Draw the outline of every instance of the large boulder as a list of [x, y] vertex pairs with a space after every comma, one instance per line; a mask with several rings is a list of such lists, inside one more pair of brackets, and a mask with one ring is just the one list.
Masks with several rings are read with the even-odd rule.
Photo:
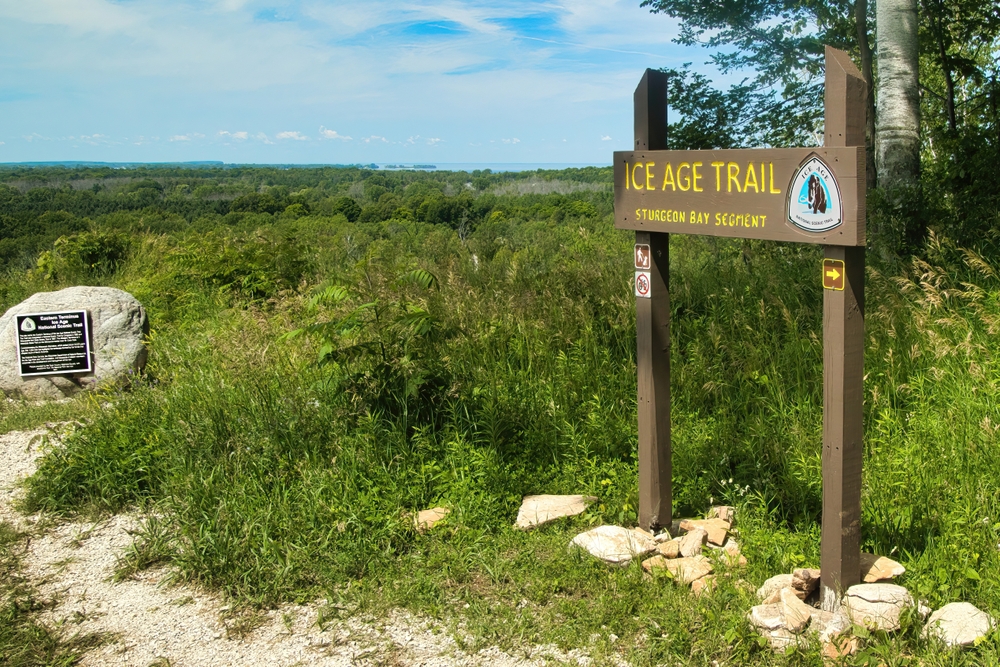
[[914, 606], [914, 601], [907, 589], [899, 585], [880, 583], [856, 584], [848, 588], [843, 603], [852, 622], [875, 630], [894, 631], [900, 629], [900, 615], [905, 608]]
[[595, 557], [611, 564], [627, 565], [635, 558], [639, 558], [656, 550], [657, 545], [655, 541], [637, 530], [616, 526], [604, 525], [578, 535], [571, 540], [571, 545], [583, 549]]
[[989, 614], [980, 610], [970, 603], [959, 602], [948, 604], [931, 614], [923, 631], [923, 635], [936, 637], [949, 646], [970, 646], [990, 632], [996, 623]]
[[[7, 311], [0, 319], [0, 391], [11, 397], [21, 397], [31, 400], [54, 400], [69, 397], [85, 389], [91, 389], [141, 371], [145, 365], [147, 357], [145, 338], [149, 330], [147, 315], [141, 303], [130, 294], [116, 288], [79, 286], [52, 292], [38, 292]], [[21, 377], [19, 373], [15, 315], [31, 313], [71, 311], [84, 310], [89, 312], [91, 345], [94, 355], [93, 371], [89, 373]]]

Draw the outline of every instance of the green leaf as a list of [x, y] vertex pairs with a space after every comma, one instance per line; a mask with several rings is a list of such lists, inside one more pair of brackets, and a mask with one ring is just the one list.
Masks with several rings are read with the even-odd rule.
[[415, 269], [400, 276], [397, 281], [398, 285], [409, 284], [413, 284], [425, 289], [439, 289], [439, 283], [438, 278], [432, 273], [423, 269]]
[[969, 567], [965, 570], [965, 575], [968, 579], [976, 581], [980, 581], [980, 576], [973, 568]]

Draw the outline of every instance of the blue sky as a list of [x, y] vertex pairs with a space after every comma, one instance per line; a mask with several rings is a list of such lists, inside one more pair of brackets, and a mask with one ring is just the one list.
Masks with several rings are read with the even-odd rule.
[[66, 160], [127, 161], [219, 160], [244, 163], [499, 162], [611, 163], [611, 152], [631, 144], [631, 94], [644, 68], [704, 63], [707, 52], [673, 45], [676, 23], [639, 7], [640, 0], [568, 0], [565, 4], [508, 0], [431, 2], [302, 0], [298, 1], [207, 0], [0, 0], [0, 162]]

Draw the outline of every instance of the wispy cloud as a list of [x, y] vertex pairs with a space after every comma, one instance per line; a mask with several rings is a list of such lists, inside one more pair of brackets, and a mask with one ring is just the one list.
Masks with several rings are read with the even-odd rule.
[[344, 141], [351, 141], [352, 139], [350, 136], [340, 135], [337, 131], [328, 129], [321, 125], [319, 129], [319, 133], [322, 138], [327, 139], [334, 139]]
[[[52, 154], [70, 137], [95, 136], [79, 124], [96, 117], [114, 131], [88, 154], [106, 159], [202, 159], [219, 150], [247, 161], [361, 161], [401, 159], [393, 153], [405, 148], [409, 160], [421, 160], [421, 151], [436, 160], [473, 161], [508, 152], [539, 161], [610, 161], [609, 145], [584, 138], [599, 136], [605, 142], [631, 133], [631, 93], [643, 69], [708, 59], [702, 51], [675, 46], [676, 22], [639, 7], [638, 0], [579, 0], [560, 4], [523, 0], [371, 1], [359, 3], [343, 0], [219, 0], [167, 3], [150, 0], [0, 0], [0, 62], [17, 64], [0, 73], [0, 87], [17, 95], [0, 95], [5, 131], [18, 138], [16, 160]], [[248, 127], [214, 132], [208, 140], [194, 132], [176, 133], [182, 127]], [[318, 135], [289, 130], [267, 134], [255, 128], [318, 126]], [[557, 134], [574, 138], [568, 145], [550, 138]], [[508, 137], [484, 144], [483, 136]], [[335, 122], [337, 130], [320, 125], [320, 121]]]

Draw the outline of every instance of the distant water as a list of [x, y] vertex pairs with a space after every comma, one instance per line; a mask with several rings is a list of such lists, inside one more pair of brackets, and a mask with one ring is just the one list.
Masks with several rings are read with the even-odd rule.
[[513, 172], [543, 170], [557, 170], [590, 167], [609, 167], [611, 163], [462, 163], [396, 162], [353, 164], [232, 164], [219, 161], [143, 163], [135, 162], [95, 162], [73, 161], [0, 163], [0, 166], [13, 167], [50, 167], [54, 166], [73, 167], [107, 167], [123, 169], [147, 167], [240, 167], [305, 168], [330, 167], [361, 167], [376, 168], [380, 170], [461, 171], [470, 172], [489, 169], [493, 172]]
[[558, 170], [574, 168], [595, 167], [610, 167], [611, 163], [447, 163], [441, 162], [432, 164], [428, 163], [376, 163], [380, 169], [390, 170], [401, 167], [407, 169], [449, 171], [461, 171], [470, 172], [489, 169], [493, 172], [511, 172], [545, 170]]

